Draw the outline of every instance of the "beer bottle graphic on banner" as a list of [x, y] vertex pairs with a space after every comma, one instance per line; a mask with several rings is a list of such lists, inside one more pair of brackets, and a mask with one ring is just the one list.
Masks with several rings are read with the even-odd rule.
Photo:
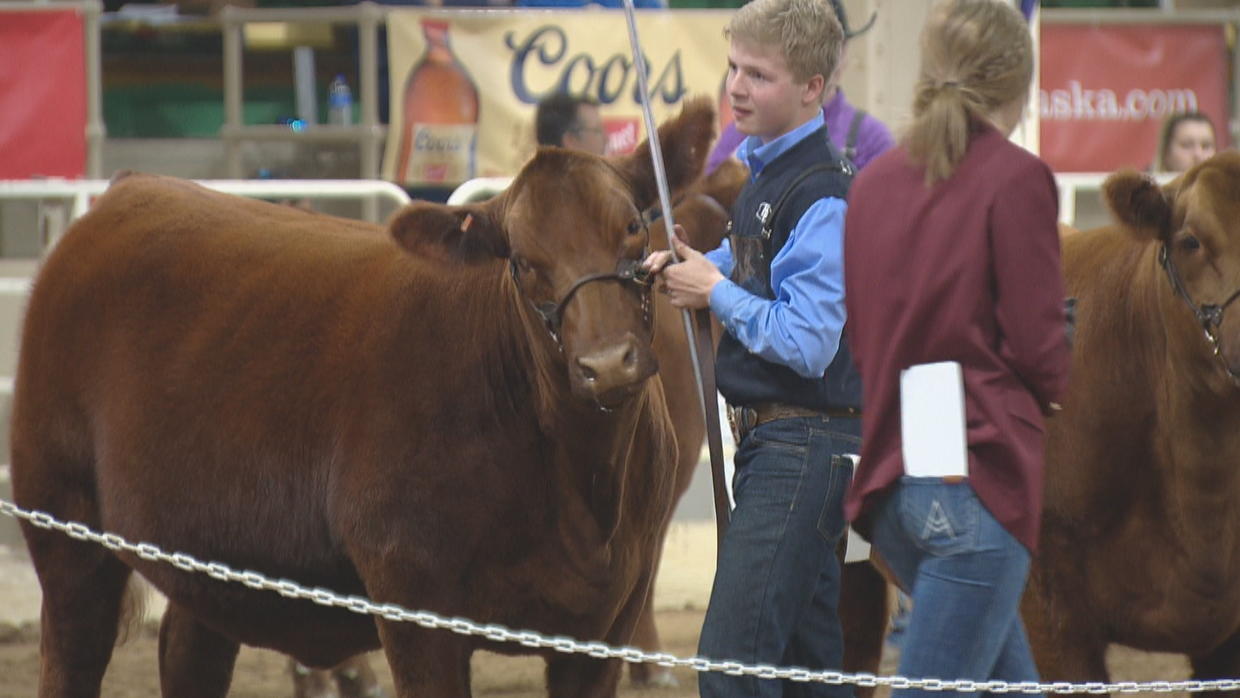
[[474, 177], [476, 169], [476, 140], [479, 111], [479, 97], [477, 89], [451, 50], [449, 42], [449, 23], [445, 20], [427, 18], [420, 20], [427, 46], [426, 51], [410, 73], [403, 93], [403, 121], [395, 175], [399, 182], [444, 183], [459, 183]]

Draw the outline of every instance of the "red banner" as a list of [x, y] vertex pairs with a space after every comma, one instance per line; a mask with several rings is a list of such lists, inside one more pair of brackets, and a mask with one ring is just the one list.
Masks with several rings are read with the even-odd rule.
[[86, 167], [86, 69], [84, 51], [83, 19], [77, 10], [51, 11], [0, 11], [0, 154], [0, 179], [24, 179], [38, 176], [83, 177]]
[[1042, 24], [1040, 31], [1040, 155], [1057, 172], [1103, 172], [1125, 167], [1148, 169], [1153, 159], [1161, 126], [1166, 117], [1177, 112], [1201, 111], [1214, 122], [1218, 149], [1227, 147], [1229, 111], [1227, 107], [1228, 52], [1222, 25], [1115, 25], [1103, 26]]

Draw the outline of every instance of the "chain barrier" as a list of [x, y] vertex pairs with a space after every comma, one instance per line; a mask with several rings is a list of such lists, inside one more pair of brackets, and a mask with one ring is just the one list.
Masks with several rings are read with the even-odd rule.
[[25, 520], [37, 527], [59, 531], [73, 538], [97, 543], [112, 550], [132, 553], [143, 559], [167, 563], [185, 571], [204, 574], [218, 580], [242, 584], [253, 589], [273, 591], [288, 598], [305, 599], [324, 606], [341, 608], [363, 615], [372, 615], [395, 621], [412, 622], [429, 629], [442, 629], [499, 642], [512, 642], [526, 647], [636, 663], [650, 663], [669, 668], [684, 667], [697, 672], [718, 671], [731, 675], [751, 675], [759, 678], [869, 687], [887, 686], [893, 689], [1034, 694], [1039, 693], [1081, 694], [1240, 691], [1240, 679], [1133, 682], [1021, 682], [927, 679], [810, 670], [802, 668], [755, 665], [697, 657], [683, 658], [667, 653], [650, 653], [635, 647], [613, 647], [601, 642], [584, 642], [563, 636], [549, 637], [530, 630], [512, 630], [499, 624], [478, 624], [466, 618], [447, 618], [428, 611], [409, 611], [396, 604], [377, 604], [364, 597], [339, 595], [323, 587], [307, 588], [287, 579], [274, 580], [252, 570], [238, 571], [220, 562], [205, 563], [186, 553], [167, 553], [151, 543], [132, 543], [116, 534], [96, 532], [81, 523], [64, 523], [44, 512], [26, 510], [0, 498], [0, 513]]

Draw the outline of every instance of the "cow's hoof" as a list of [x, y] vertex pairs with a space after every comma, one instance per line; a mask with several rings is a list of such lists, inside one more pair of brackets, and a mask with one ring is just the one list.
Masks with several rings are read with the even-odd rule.
[[669, 668], [663, 667], [654, 667], [645, 672], [632, 672], [631, 677], [631, 683], [635, 688], [644, 689], [667, 688], [677, 688], [681, 685], [679, 681]]

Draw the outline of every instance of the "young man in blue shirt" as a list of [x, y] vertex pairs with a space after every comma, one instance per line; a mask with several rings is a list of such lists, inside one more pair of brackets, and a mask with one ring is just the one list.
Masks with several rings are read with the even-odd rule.
[[[848, 52], [848, 46], [851, 39], [866, 32], [877, 18], [874, 14], [860, 29], [850, 30], [849, 23], [841, 0], [828, 0], [843, 28], [845, 40], [840, 64], [836, 66], [836, 74], [828, 77], [825, 100], [822, 109], [832, 142], [852, 163], [858, 170], [862, 170], [868, 162], [891, 147], [895, 141], [886, 125], [870, 114], [850, 103], [839, 84]], [[733, 123], [728, 123], [718, 138], [707, 160], [706, 172], [711, 172], [724, 161], [732, 157], [745, 136]]]
[[[845, 529], [841, 504], [853, 471], [841, 455], [860, 450], [860, 384], [843, 339], [845, 320], [842, 256], [845, 198], [854, 169], [829, 142], [821, 108], [826, 84], [840, 57], [844, 31], [828, 5], [820, 0], [755, 0], [737, 11], [727, 28], [730, 41], [727, 87], [735, 124], [747, 136], [737, 154], [750, 168], [750, 179], [733, 208], [730, 236], [720, 248], [702, 256], [684, 244], [676, 244], [681, 263], [668, 265], [669, 253], [654, 253], [647, 264], [663, 275], [663, 287], [676, 307], [711, 308], [725, 328], [716, 359], [717, 382], [730, 407], [738, 438], [734, 484], [735, 508], [722, 549], [699, 646], [702, 656], [752, 663], [795, 665], [818, 670], [840, 668], [844, 645], [837, 612], [841, 569], [834, 550]], [[850, 687], [776, 681], [711, 672], [699, 675], [703, 698], [743, 696], [851, 696]]]

